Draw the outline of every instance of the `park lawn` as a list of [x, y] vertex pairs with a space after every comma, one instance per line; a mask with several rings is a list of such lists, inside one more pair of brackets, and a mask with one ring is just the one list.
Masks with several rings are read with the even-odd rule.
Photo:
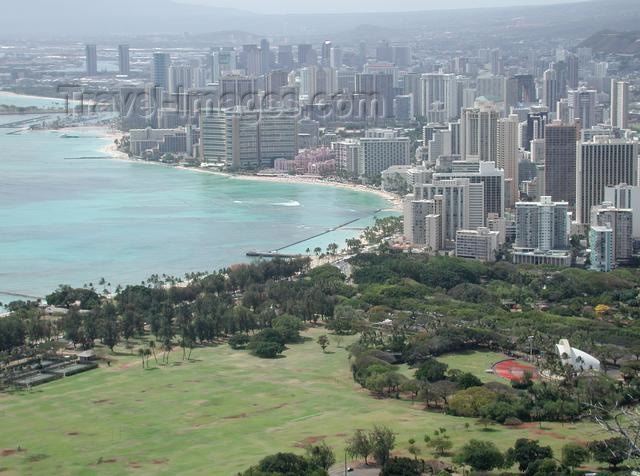
[[[397, 432], [397, 453], [404, 453], [409, 437], [421, 442], [423, 435], [441, 427], [447, 428], [456, 449], [470, 438], [490, 439], [505, 451], [517, 438], [532, 437], [551, 445], [557, 452], [568, 441], [586, 441], [603, 436], [598, 427], [591, 424], [568, 425], [546, 424], [540, 431], [537, 424], [518, 429], [495, 428], [487, 433], [472, 420], [424, 411], [420, 405], [401, 400], [378, 400], [355, 384], [351, 378], [346, 351], [332, 345], [324, 355], [315, 341], [324, 330], [314, 329], [306, 334], [311, 338], [305, 343], [291, 346], [283, 358], [272, 360], [257, 359], [244, 351], [233, 351], [227, 345], [194, 349], [192, 362], [182, 362], [180, 349], [172, 353], [170, 365], [143, 371], [139, 359], [128, 355], [118, 355], [112, 365], [13, 394], [0, 394], [0, 470], [3, 475], [115, 475], [128, 474], [151, 475], [232, 475], [256, 462], [265, 455], [280, 451], [301, 451], [304, 445], [324, 438], [342, 461], [345, 441], [355, 428], [371, 428], [374, 424], [387, 425]], [[23, 451], [13, 452], [19, 446]]]

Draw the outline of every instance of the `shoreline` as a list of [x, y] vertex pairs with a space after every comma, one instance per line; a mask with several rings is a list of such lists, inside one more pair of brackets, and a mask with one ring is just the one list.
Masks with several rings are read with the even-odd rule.
[[[265, 182], [292, 184], [299, 184], [325, 186], [358, 192], [373, 194], [388, 201], [390, 206], [385, 210], [397, 212], [402, 212], [402, 201], [399, 196], [383, 190], [370, 187], [364, 185], [338, 182], [323, 179], [316, 176], [294, 175], [247, 175], [216, 171], [198, 167], [189, 167], [177, 165], [173, 165], [133, 158], [122, 152], [117, 150], [113, 142], [100, 149], [100, 152], [110, 156], [113, 160], [119, 160], [134, 163], [169, 167], [181, 170], [209, 174], [236, 180], [241, 180]], [[102, 129], [102, 137], [106, 139], [116, 139], [121, 137], [118, 133], [112, 132], [105, 133], [104, 129]], [[94, 131], [100, 130], [100, 128], [85, 128]], [[72, 130], [75, 128], [68, 128]]]

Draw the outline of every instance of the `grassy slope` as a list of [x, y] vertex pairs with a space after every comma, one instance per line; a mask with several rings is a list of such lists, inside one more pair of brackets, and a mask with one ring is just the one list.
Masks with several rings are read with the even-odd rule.
[[[197, 361], [143, 371], [137, 358], [122, 356], [113, 365], [48, 384], [20, 394], [0, 396], [0, 469], [4, 475], [31, 474], [85, 475], [148, 474], [200, 474], [231, 475], [255, 462], [265, 455], [279, 451], [298, 451], [307, 442], [323, 436], [341, 454], [345, 439], [356, 428], [370, 428], [375, 424], [388, 425], [398, 432], [398, 450], [403, 452], [411, 436], [421, 442], [423, 434], [442, 426], [448, 429], [456, 448], [470, 438], [491, 439], [504, 450], [520, 437], [539, 438], [558, 449], [570, 439], [590, 440], [598, 430], [594, 425], [547, 425], [541, 433], [535, 425], [527, 429], [500, 429], [486, 434], [473, 421], [425, 411], [404, 401], [374, 399], [352, 382], [345, 351], [331, 346], [328, 354], [322, 354], [315, 340], [322, 331], [314, 330], [309, 333], [313, 340], [292, 347], [281, 360], [262, 360], [224, 346], [195, 350], [192, 357]], [[14, 449], [19, 446], [27, 451], [4, 456], [1, 449]], [[170, 358], [174, 362], [181, 358], [179, 349]], [[472, 423], [469, 431], [464, 428], [465, 422]]]

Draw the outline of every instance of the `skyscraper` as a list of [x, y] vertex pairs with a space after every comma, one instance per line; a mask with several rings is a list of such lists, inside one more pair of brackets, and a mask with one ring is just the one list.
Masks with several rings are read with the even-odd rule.
[[504, 173], [507, 191], [506, 204], [507, 208], [513, 208], [514, 204], [519, 200], [519, 161], [518, 132], [520, 124], [518, 116], [513, 114], [506, 118], [499, 119], [497, 123], [497, 167], [503, 169]]
[[96, 76], [98, 71], [97, 58], [97, 48], [95, 44], [86, 45], [85, 51], [86, 55], [86, 72], [88, 76]]
[[167, 92], [169, 89], [169, 67], [171, 63], [171, 56], [167, 53], [153, 53], [153, 75], [152, 79], [154, 87], [161, 88]]
[[626, 129], [628, 126], [629, 104], [629, 83], [624, 81], [618, 81], [612, 78], [611, 85], [611, 101], [610, 105], [611, 119], [611, 125], [615, 128]]
[[637, 185], [639, 147], [637, 142], [628, 142], [621, 140], [599, 137], [595, 137], [591, 142], [579, 144], [577, 151], [576, 184], [576, 218], [579, 223], [588, 224], [590, 220], [592, 207], [601, 203], [604, 199], [605, 187], [618, 185], [623, 183]]
[[569, 125], [558, 122], [546, 125], [545, 130], [545, 195], [549, 196], [555, 201], [567, 201], [571, 207], [575, 206], [576, 200], [576, 163], [578, 132], [578, 127], [574, 124]]
[[124, 45], [119, 45], [118, 49], [119, 55], [119, 73], [122, 75], [130, 75], [130, 56], [129, 45], [123, 44]]

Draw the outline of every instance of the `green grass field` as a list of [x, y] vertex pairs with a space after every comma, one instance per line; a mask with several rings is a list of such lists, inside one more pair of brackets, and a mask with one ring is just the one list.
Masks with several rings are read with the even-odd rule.
[[[456, 449], [470, 438], [490, 439], [505, 450], [519, 437], [539, 438], [557, 450], [568, 441], [585, 441], [600, 436], [597, 426], [589, 424], [571, 425], [545, 424], [542, 431], [535, 424], [519, 430], [499, 427], [486, 433], [471, 420], [423, 411], [422, 406], [407, 401], [375, 399], [351, 380], [346, 351], [332, 345], [324, 355], [315, 341], [323, 330], [313, 330], [306, 334], [313, 339], [291, 347], [280, 360], [262, 360], [224, 346], [194, 349], [192, 362], [182, 363], [179, 349], [172, 354], [170, 365], [143, 371], [139, 358], [130, 355], [118, 356], [112, 365], [15, 394], [0, 394], [0, 471], [3, 475], [114, 475], [129, 474], [232, 475], [256, 462], [263, 456], [279, 451], [301, 451], [307, 443], [325, 439], [336, 450], [340, 461], [346, 438], [357, 428], [370, 428], [375, 424], [387, 425], [398, 432], [397, 452], [404, 453], [409, 437], [422, 441], [422, 436], [440, 427], [447, 428]], [[463, 367], [451, 356], [444, 359], [453, 367]], [[471, 355], [474, 361], [483, 374], [485, 364]]]
[[507, 358], [504, 354], [487, 351], [469, 351], [456, 354], [448, 354], [436, 359], [447, 364], [450, 369], [457, 369], [465, 372], [469, 372], [477, 376], [482, 382], [494, 382], [509, 383], [508, 381], [492, 373], [487, 373], [486, 370], [491, 368], [493, 364]]

